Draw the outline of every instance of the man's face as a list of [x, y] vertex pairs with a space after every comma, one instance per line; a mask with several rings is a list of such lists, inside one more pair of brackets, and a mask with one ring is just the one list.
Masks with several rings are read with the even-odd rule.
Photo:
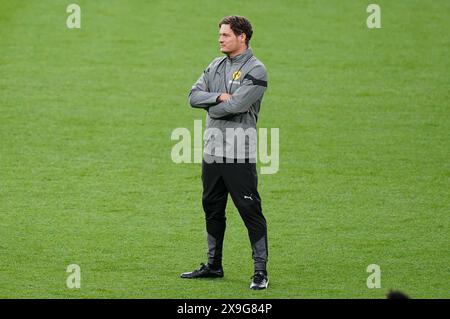
[[238, 36], [235, 35], [229, 24], [222, 24], [220, 28], [219, 35], [219, 39], [220, 49], [222, 53], [229, 54], [242, 50], [242, 48], [246, 47], [245, 42], [245, 34], [243, 33]]

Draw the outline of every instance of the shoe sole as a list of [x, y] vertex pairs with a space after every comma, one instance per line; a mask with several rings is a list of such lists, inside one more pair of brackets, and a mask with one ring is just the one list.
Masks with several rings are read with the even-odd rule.
[[269, 280], [267, 280], [267, 282], [265, 286], [266, 287], [257, 287], [259, 286], [252, 287], [252, 285], [250, 285], [250, 289], [255, 290], [264, 290], [268, 288]]
[[185, 279], [194, 279], [211, 278], [222, 278], [225, 276], [221, 275], [216, 275], [200, 276], [195, 276], [191, 277], [189, 276], [185, 276], [181, 275], [180, 278]]

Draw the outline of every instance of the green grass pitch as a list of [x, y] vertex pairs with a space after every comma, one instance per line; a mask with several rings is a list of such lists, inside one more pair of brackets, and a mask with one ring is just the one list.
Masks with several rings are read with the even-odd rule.
[[[81, 29], [66, 28], [66, 8], [71, 1], [42, 0], [38, 1], [1, 1], [0, 9], [0, 298], [384, 298], [389, 289], [400, 289], [414, 298], [449, 298], [450, 120], [449, 1], [377, 1], [381, 8], [381, 29], [367, 29], [367, 1], [354, 0], [276, 1], [98, 1], [76, 0], [81, 8]], [[180, 272], [192, 270], [207, 257], [201, 194], [200, 164], [176, 164], [171, 161], [171, 132], [178, 127], [193, 128], [193, 120], [204, 120], [204, 112], [189, 108], [186, 95], [206, 65], [219, 54], [217, 21], [229, 14], [247, 15], [254, 27], [253, 50], [268, 68], [269, 82], [257, 126], [280, 129], [280, 166], [278, 174], [259, 176], [259, 186], [269, 233], [269, 290], [256, 292], [248, 289], [252, 272], [251, 252], [246, 230], [231, 200], [227, 208], [228, 223], [224, 247], [224, 278], [219, 280], [180, 280]], [[81, 289], [66, 288], [67, 265], [78, 264], [81, 268]], [[368, 289], [366, 267], [372, 263], [381, 266], [381, 289]]]

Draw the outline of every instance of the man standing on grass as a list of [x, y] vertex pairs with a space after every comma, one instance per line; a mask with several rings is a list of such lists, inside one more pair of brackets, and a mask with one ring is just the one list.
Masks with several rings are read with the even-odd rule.
[[208, 250], [207, 254], [208, 262], [196, 270], [181, 274], [181, 278], [206, 278], [223, 277], [222, 258], [222, 250], [226, 223], [225, 210], [229, 192], [248, 230], [254, 264], [254, 273], [250, 287], [252, 289], [266, 289], [268, 284], [268, 278], [266, 266], [268, 257], [267, 230], [266, 221], [262, 212], [261, 201], [257, 188], [256, 153], [256, 123], [262, 99], [267, 86], [267, 75], [265, 67], [254, 55], [249, 45], [253, 32], [251, 24], [246, 18], [238, 16], [229, 16], [222, 19], [219, 24], [219, 40], [221, 52], [227, 56], [214, 59], [191, 89], [189, 96], [189, 104], [195, 108], [204, 108], [207, 112], [204, 155], [202, 163], [202, 174], [203, 190], [202, 203], [205, 214]]

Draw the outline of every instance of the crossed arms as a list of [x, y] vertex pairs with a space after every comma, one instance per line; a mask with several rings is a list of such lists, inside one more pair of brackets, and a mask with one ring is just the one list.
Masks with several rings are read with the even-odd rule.
[[216, 119], [225, 119], [241, 113], [246, 113], [253, 104], [262, 97], [267, 87], [267, 76], [265, 68], [260, 64], [251, 69], [244, 78], [242, 83], [235, 91], [232, 95], [220, 92], [210, 92], [208, 82], [208, 73], [211, 68], [207, 68], [192, 88], [189, 95], [189, 102], [192, 107], [197, 108], [202, 108], [207, 110], [210, 117]]

